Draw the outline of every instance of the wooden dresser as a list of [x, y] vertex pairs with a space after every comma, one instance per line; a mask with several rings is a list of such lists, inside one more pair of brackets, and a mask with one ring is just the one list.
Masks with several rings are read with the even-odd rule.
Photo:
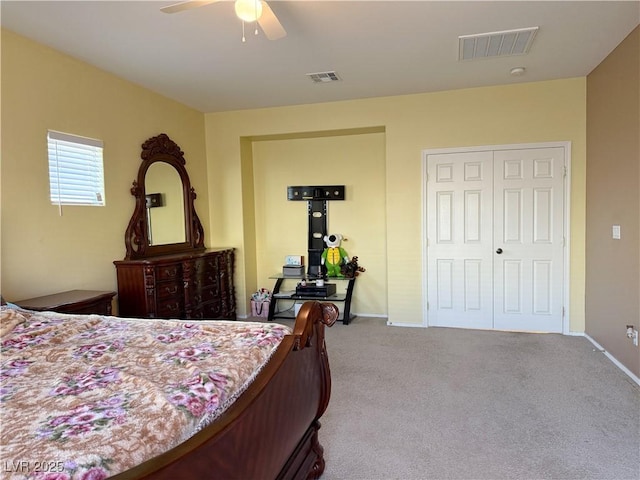
[[152, 318], [209, 319], [236, 319], [235, 293], [233, 284], [234, 252], [232, 248], [226, 249], [210, 249], [201, 251], [163, 255], [140, 259], [114, 261], [117, 273], [119, 310], [118, 315], [125, 317]]
[[236, 306], [233, 280], [234, 262], [234, 248], [206, 249], [204, 245], [204, 230], [194, 207], [195, 193], [186, 170], [183, 152], [166, 134], [162, 133], [143, 142], [141, 155], [142, 161], [130, 192], [135, 198], [135, 208], [125, 232], [126, 255], [124, 260], [114, 260], [117, 272], [119, 316], [143, 318], [205, 319], [236, 319]]

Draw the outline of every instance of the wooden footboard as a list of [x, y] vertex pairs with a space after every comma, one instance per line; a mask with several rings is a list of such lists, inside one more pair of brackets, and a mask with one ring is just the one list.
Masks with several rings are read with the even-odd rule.
[[327, 408], [331, 389], [331, 379], [324, 339], [324, 326], [333, 324], [338, 316], [338, 308], [332, 304], [307, 301], [300, 309], [292, 335], [287, 335], [269, 362], [252, 384], [225, 413], [214, 422], [177, 447], [134, 468], [112, 477], [119, 480], [132, 479], [227, 479], [252, 480], [295, 479], [318, 478], [324, 470], [323, 449], [318, 440], [319, 419]]

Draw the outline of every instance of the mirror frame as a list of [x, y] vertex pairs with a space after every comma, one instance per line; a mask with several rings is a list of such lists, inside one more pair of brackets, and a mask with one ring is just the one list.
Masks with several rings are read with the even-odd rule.
[[[204, 250], [204, 230], [194, 208], [195, 190], [191, 186], [189, 177], [185, 167], [184, 154], [178, 145], [163, 133], [155, 137], [150, 138], [142, 144], [142, 163], [139, 168], [137, 180], [134, 180], [131, 192], [136, 201], [134, 212], [125, 233], [126, 256], [124, 260], [140, 259], [162, 255], [178, 253], [195, 252]], [[150, 245], [148, 233], [148, 223], [146, 203], [145, 176], [150, 166], [158, 162], [168, 163], [176, 169], [181, 180], [184, 201], [185, 237], [185, 242], [160, 245]]]

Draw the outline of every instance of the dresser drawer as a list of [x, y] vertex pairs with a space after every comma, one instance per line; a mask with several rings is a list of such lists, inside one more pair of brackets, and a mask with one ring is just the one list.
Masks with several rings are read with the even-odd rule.
[[183, 288], [182, 283], [174, 282], [164, 282], [160, 283], [156, 286], [157, 300], [169, 298], [182, 295], [182, 290]]
[[[220, 295], [220, 289], [218, 285], [218, 277], [208, 274], [201, 279], [200, 288], [203, 295]], [[205, 293], [206, 289], [209, 293]]]
[[183, 315], [183, 305], [181, 299], [173, 298], [168, 298], [168, 299], [157, 301], [157, 310], [156, 315], [160, 318], [181, 318]]
[[199, 270], [203, 273], [211, 273], [216, 274], [218, 270], [218, 261], [219, 255], [212, 255], [201, 260], [198, 265]]
[[204, 304], [201, 308], [201, 316], [198, 318], [211, 319], [222, 318], [222, 307], [220, 301], [215, 301]]
[[156, 279], [159, 281], [173, 280], [178, 279], [182, 277], [182, 269], [180, 263], [168, 265], [161, 265], [156, 268]]
[[185, 298], [187, 299], [187, 303], [189, 303], [195, 308], [199, 308], [201, 304], [215, 300], [219, 300], [219, 289], [215, 287], [210, 287], [199, 290], [195, 290], [186, 292]]
[[200, 284], [205, 286], [212, 283], [217, 282], [217, 277], [219, 276], [219, 272], [218, 263], [215, 256], [213, 257], [209, 257], [198, 260], [195, 265], [195, 276]]
[[203, 288], [200, 295], [201, 299], [199, 300], [202, 302], [207, 302], [219, 299], [220, 294], [220, 290], [216, 284]]
[[195, 309], [193, 311], [190, 318], [205, 319], [211, 319], [222, 318], [222, 305], [220, 301], [217, 300], [213, 302], [206, 303]]
[[[205, 258], [199, 259], [194, 263], [194, 275], [191, 279], [186, 281], [185, 295], [188, 300], [186, 304], [190, 304], [195, 308], [199, 308], [201, 303], [210, 301], [218, 298], [220, 294], [220, 290], [219, 273], [215, 256], [210, 256]], [[185, 273], [188, 270], [184, 269]]]

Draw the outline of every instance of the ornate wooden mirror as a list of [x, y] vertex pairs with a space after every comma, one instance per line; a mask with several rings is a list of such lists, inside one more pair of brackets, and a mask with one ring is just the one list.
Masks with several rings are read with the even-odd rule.
[[164, 133], [143, 142], [141, 155], [142, 163], [139, 168], [137, 180], [133, 182], [131, 193], [136, 199], [135, 209], [125, 234], [126, 260], [150, 257], [167, 254], [204, 250], [204, 231], [193, 205], [196, 195], [186, 170], [184, 155], [179, 146]]

